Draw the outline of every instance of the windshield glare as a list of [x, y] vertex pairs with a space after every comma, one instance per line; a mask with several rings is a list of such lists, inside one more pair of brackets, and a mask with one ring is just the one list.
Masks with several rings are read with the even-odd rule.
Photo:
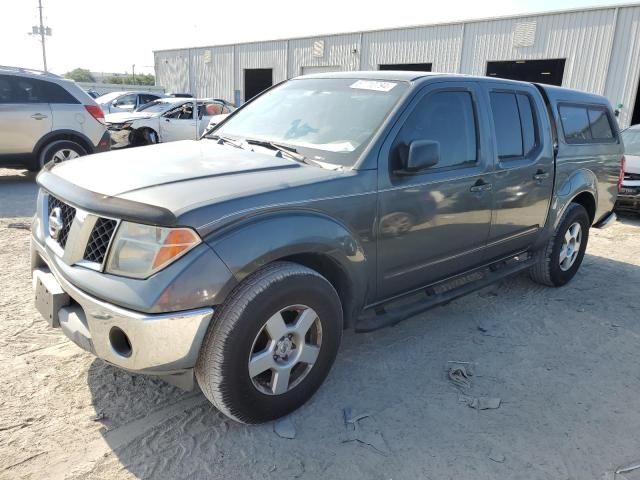
[[622, 132], [621, 134], [625, 149], [625, 153], [636, 156], [640, 156], [640, 129], [634, 129], [628, 129]]
[[290, 81], [259, 97], [237, 113], [212, 134], [240, 139], [258, 139], [293, 146], [302, 154], [312, 159], [347, 166], [352, 166], [398, 100], [407, 88], [407, 84], [400, 82], [347, 79], [301, 79]]
[[160, 100], [156, 100], [141, 106], [137, 110], [138, 112], [143, 111], [150, 113], [162, 113], [179, 104], [175, 102], [169, 102]]

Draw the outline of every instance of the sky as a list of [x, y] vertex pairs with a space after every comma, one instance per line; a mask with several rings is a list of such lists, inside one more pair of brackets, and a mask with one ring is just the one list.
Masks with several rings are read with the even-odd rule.
[[[52, 28], [52, 36], [46, 39], [47, 60], [50, 71], [61, 74], [78, 67], [97, 72], [130, 73], [134, 64], [136, 73], [153, 73], [153, 50], [253, 41], [444, 22], [564, 9], [579, 8], [612, 4], [612, 0], [475, 0], [435, 1], [407, 0], [379, 1], [365, 0], [245, 0], [241, 2], [229, 0], [107, 0], [43, 0], [44, 25]], [[32, 26], [38, 24], [38, 0], [0, 0], [0, 65], [7, 65], [42, 69], [42, 52], [39, 40], [29, 35]]]

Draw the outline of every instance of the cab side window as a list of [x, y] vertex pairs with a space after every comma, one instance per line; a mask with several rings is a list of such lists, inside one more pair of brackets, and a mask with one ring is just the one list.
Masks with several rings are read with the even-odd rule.
[[432, 168], [436, 169], [457, 167], [472, 164], [477, 161], [477, 132], [474, 107], [471, 94], [466, 91], [442, 91], [427, 95], [419, 102], [406, 120], [396, 139], [392, 148], [391, 166], [394, 170], [399, 169], [406, 160], [410, 143], [416, 140], [427, 140], [439, 142], [440, 147], [440, 161]]
[[599, 143], [607, 143], [615, 141], [615, 137], [609, 116], [605, 107], [581, 105], [565, 105], [559, 105], [559, 111], [565, 139], [567, 143], [572, 144]]
[[530, 97], [524, 93], [506, 92], [491, 92], [490, 96], [492, 113], [499, 159], [504, 160], [526, 158], [538, 144], [538, 132]]

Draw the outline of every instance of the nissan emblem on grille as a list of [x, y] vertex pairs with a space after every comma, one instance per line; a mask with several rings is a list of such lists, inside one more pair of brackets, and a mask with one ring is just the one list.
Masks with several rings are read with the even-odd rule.
[[51, 212], [49, 216], [49, 234], [51, 238], [57, 241], [64, 227], [64, 222], [62, 217], [62, 213], [60, 207], [55, 207]]

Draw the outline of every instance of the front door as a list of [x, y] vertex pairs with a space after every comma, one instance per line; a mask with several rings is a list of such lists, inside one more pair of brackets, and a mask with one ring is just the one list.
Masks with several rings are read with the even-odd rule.
[[544, 103], [535, 87], [524, 85], [515, 87], [511, 84], [492, 83], [487, 89], [491, 106], [495, 143], [495, 171], [493, 180], [494, 204], [494, 215], [489, 242], [493, 253], [497, 256], [506, 255], [528, 247], [533, 243], [540, 229], [545, 225], [554, 179], [553, 141], [548, 127], [541, 127], [549, 122], [541, 122], [546, 112]]
[[[423, 286], [482, 263], [483, 250], [488, 239], [492, 210], [491, 172], [492, 165], [486, 140], [490, 134], [482, 98], [475, 83], [466, 81], [451, 81], [427, 86], [416, 96], [388, 136], [379, 157], [378, 234], [378, 301]], [[401, 170], [409, 144], [417, 140], [438, 141], [440, 149], [439, 162], [432, 167], [410, 175]]]
[[7, 156], [32, 153], [38, 140], [51, 130], [52, 121], [50, 105], [43, 87], [44, 82], [32, 79], [8, 75], [0, 75], [0, 132], [2, 132], [2, 139], [0, 147]]
[[193, 102], [186, 102], [185, 104], [164, 114], [160, 121], [160, 138], [162, 142], [167, 142], [181, 140], [194, 139], [198, 139], [197, 132], [198, 134]]

